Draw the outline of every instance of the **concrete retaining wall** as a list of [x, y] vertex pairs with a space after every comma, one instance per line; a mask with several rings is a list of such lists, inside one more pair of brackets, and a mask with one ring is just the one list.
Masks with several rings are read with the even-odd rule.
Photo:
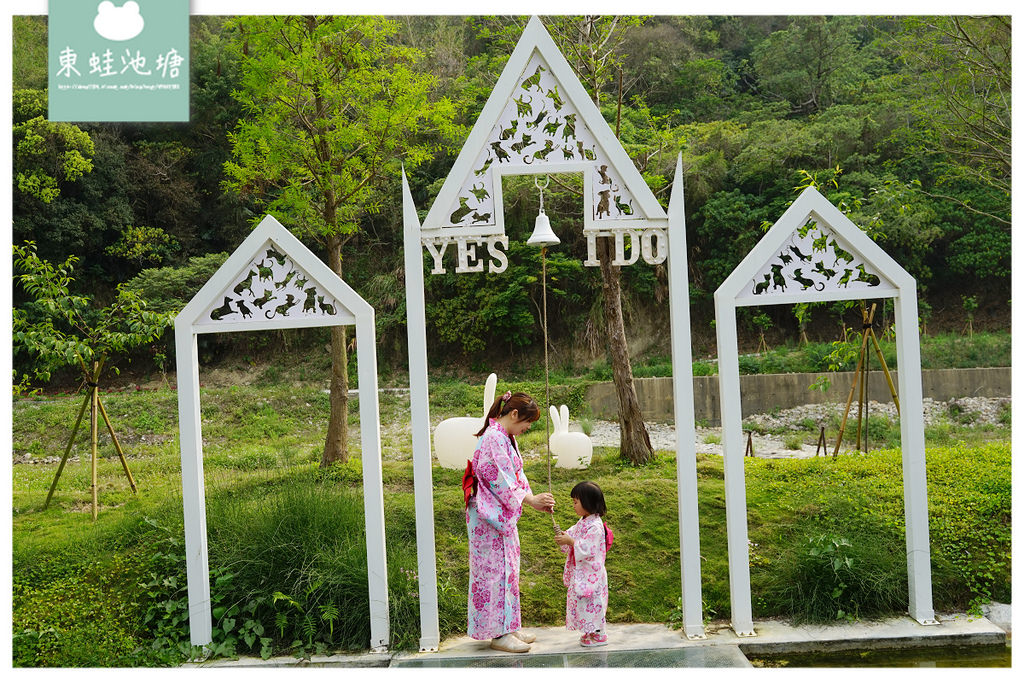
[[[740, 377], [743, 416], [767, 413], [800, 405], [833, 402], [846, 404], [855, 373], [804, 373], [745, 375]], [[1011, 397], [1011, 368], [978, 368], [974, 369], [943, 369], [922, 371], [923, 396], [939, 401], [962, 397]], [[674, 421], [672, 378], [636, 378], [635, 382], [640, 407], [645, 419], [662, 422]], [[695, 418], [716, 426], [720, 425], [718, 376], [694, 377]], [[614, 386], [611, 382], [588, 386], [586, 399], [596, 419], [618, 420], [618, 406]], [[892, 398], [883, 371], [871, 371], [867, 382], [869, 399], [881, 402], [891, 402]], [[824, 392], [808, 388], [823, 374], [831, 380], [830, 388]], [[894, 369], [891, 374], [898, 391], [898, 381]]]

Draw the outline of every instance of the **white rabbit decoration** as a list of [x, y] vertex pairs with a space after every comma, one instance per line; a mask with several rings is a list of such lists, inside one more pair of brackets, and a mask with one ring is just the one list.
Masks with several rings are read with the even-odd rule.
[[550, 451], [557, 456], [554, 466], [567, 469], [583, 469], [589, 466], [593, 451], [593, 445], [589, 436], [581, 432], [569, 432], [569, 411], [567, 405], [562, 405], [559, 413], [553, 405], [549, 407], [553, 431], [550, 437]]
[[438, 424], [434, 431], [434, 451], [440, 465], [445, 468], [463, 470], [467, 461], [472, 459], [479, 438], [475, 435], [483, 425], [487, 414], [494, 402], [497, 379], [496, 373], [491, 373], [485, 382], [483, 411], [480, 417], [459, 417], [447, 419]]

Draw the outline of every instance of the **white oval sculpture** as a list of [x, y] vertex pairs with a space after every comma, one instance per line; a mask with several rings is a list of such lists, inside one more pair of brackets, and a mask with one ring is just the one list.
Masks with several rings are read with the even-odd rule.
[[459, 417], [447, 419], [438, 424], [434, 431], [434, 452], [440, 465], [445, 468], [464, 470], [467, 460], [472, 459], [479, 437], [475, 435], [483, 425], [486, 416], [494, 401], [497, 379], [496, 374], [491, 372], [485, 383], [483, 411], [480, 417]]
[[569, 432], [569, 411], [567, 405], [561, 405], [559, 413], [553, 405], [549, 407], [552, 424], [552, 433], [550, 437], [550, 444], [551, 452], [557, 456], [555, 466], [567, 469], [583, 469], [589, 466], [592, 457], [593, 447], [590, 437], [581, 432]]

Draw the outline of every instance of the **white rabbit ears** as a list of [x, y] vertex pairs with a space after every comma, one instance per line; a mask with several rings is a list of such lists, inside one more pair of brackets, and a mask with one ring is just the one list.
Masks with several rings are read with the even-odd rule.
[[569, 423], [569, 411], [567, 405], [562, 405], [559, 410], [552, 404], [549, 408], [549, 413], [551, 417], [552, 427], [555, 432], [563, 432], [568, 431]]
[[494, 402], [495, 398], [497, 380], [497, 376], [495, 373], [491, 373], [487, 378], [485, 382], [483, 409], [483, 415], [486, 416]]
[[555, 406], [551, 405], [549, 408], [549, 412], [551, 420], [552, 427], [554, 431], [558, 431], [560, 427], [560, 419], [558, 411]]

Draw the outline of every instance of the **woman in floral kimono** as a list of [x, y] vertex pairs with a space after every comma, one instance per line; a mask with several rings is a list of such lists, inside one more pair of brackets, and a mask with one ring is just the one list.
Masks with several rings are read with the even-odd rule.
[[610, 532], [601, 519], [607, 510], [602, 490], [596, 483], [585, 481], [577, 484], [570, 493], [575, 512], [581, 519], [566, 531], [556, 535], [555, 540], [562, 552], [568, 554], [563, 575], [563, 582], [567, 588], [566, 623], [567, 629], [584, 631], [579, 643], [584, 647], [596, 647], [606, 645], [605, 620], [609, 594], [605, 560], [610, 541]]
[[468, 635], [477, 640], [491, 639], [491, 648], [509, 652], [527, 652], [535, 637], [520, 630], [521, 624], [519, 583], [520, 551], [517, 522], [522, 513], [524, 503], [540, 511], [553, 511], [554, 499], [551, 493], [533, 494], [523, 469], [523, 462], [514, 438], [525, 432], [541, 414], [536, 401], [526, 394], [506, 392], [491, 406], [471, 463], [471, 472], [475, 479], [474, 491], [467, 501], [466, 516], [469, 538], [469, 562]]

